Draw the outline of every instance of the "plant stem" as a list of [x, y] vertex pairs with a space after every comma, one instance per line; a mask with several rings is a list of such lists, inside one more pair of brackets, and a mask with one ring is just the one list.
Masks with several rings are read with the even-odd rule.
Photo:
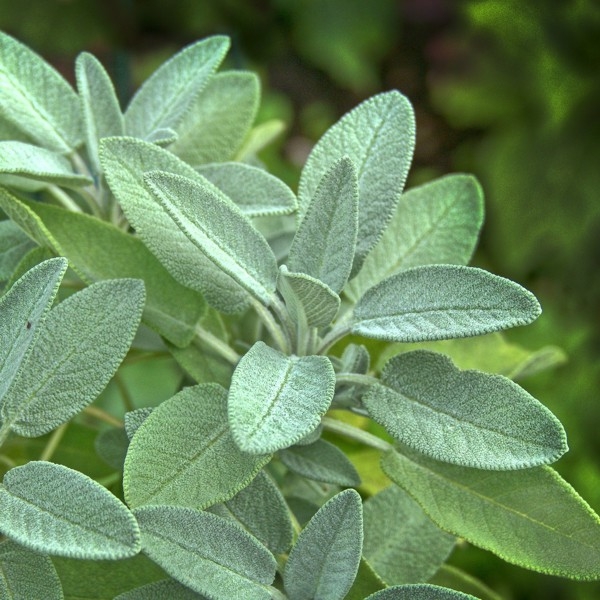
[[371, 376], [362, 374], [354, 373], [340, 373], [336, 375], [336, 385], [342, 385], [347, 384], [352, 385], [369, 386], [375, 384], [379, 382], [378, 378]]
[[56, 429], [52, 434], [49, 439], [40, 456], [39, 460], [44, 461], [48, 461], [52, 456], [56, 450], [61, 440], [65, 433], [69, 423], [64, 423]]
[[10, 427], [10, 423], [4, 422], [0, 428], [0, 447], [2, 446], [8, 437], [11, 431]]
[[251, 302], [254, 309], [270, 334], [283, 353], [288, 355], [292, 352], [291, 343], [289, 337], [279, 324], [276, 321], [272, 313], [258, 301], [252, 299]]
[[125, 410], [129, 412], [134, 410], [135, 408], [132, 397], [124, 382], [122, 377], [118, 371], [113, 378], [118, 389], [124, 404]]
[[0, 463], [4, 464], [10, 468], [13, 468], [18, 465], [11, 459], [7, 456], [2, 454], [1, 456], [0, 454]]
[[198, 340], [211, 347], [214, 351], [231, 364], [235, 366], [241, 358], [239, 354], [225, 342], [213, 334], [203, 328], [198, 324], [195, 328], [195, 333]]
[[83, 412], [95, 418], [113, 426], [118, 427], [123, 427], [123, 422], [119, 419], [110, 414], [102, 409], [98, 407], [93, 405], [89, 405], [83, 409]]
[[50, 193], [54, 196], [63, 207], [70, 211], [82, 213], [83, 211], [79, 205], [72, 199], [70, 195], [65, 192], [59, 187], [57, 185], [51, 184], [47, 188]]
[[368, 432], [338, 420], [327, 417], [323, 417], [322, 422], [324, 428], [332, 432], [352, 439], [370, 447], [385, 452], [392, 450], [393, 446], [380, 438]]
[[321, 344], [317, 350], [317, 354], [325, 354], [338, 340], [342, 338], [349, 333], [351, 329], [351, 325], [338, 325], [333, 328], [323, 339]]

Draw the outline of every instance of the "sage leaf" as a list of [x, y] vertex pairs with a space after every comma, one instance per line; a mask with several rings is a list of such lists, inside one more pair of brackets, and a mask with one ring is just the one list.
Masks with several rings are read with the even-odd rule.
[[484, 203], [481, 187], [474, 177], [461, 174], [452, 174], [411, 189], [403, 194], [394, 213], [381, 238], [369, 254], [360, 272], [344, 289], [346, 296], [355, 302], [370, 288], [387, 277], [401, 270], [431, 264], [453, 264], [466, 265], [473, 254], [483, 220]]
[[129, 438], [124, 428], [111, 427], [111, 428], [103, 430], [97, 435], [94, 443], [95, 449], [100, 458], [115, 470], [122, 471], [126, 455], [129, 442]]
[[293, 273], [287, 270], [287, 266], [281, 265], [277, 282], [277, 287], [284, 299], [288, 311], [293, 321], [300, 326], [301, 331], [307, 327], [326, 327], [332, 322], [338, 312], [340, 304], [340, 297], [324, 283], [317, 279], [303, 273]]
[[275, 578], [276, 562], [272, 554], [252, 536], [236, 525], [215, 515], [189, 508], [173, 506], [150, 506], [135, 509], [134, 513], [140, 525], [143, 551], [175, 579], [193, 590], [216, 600], [228, 600], [235, 597], [251, 600], [271, 600], [268, 588]]
[[66, 421], [95, 399], [115, 373], [129, 348], [139, 324], [144, 302], [144, 286], [140, 280], [119, 279], [96, 283], [69, 297], [51, 310], [39, 327], [36, 339], [4, 401], [1, 412], [4, 421], [14, 432], [26, 437], [35, 437], [44, 434]]
[[355, 490], [349, 489], [339, 493], [322, 506], [302, 531], [291, 551], [284, 572], [284, 588], [290, 600], [311, 600], [316, 597], [325, 600], [342, 600], [350, 589], [358, 571], [361, 555], [363, 530], [361, 498]]
[[280, 451], [278, 455], [282, 463], [292, 471], [309, 479], [326, 483], [344, 486], [360, 486], [360, 478], [354, 466], [342, 451], [329, 442], [320, 439], [310, 445], [297, 445]]
[[429, 581], [430, 584], [453, 589], [465, 593], [469, 593], [481, 600], [503, 600], [503, 596], [491, 589], [481, 581], [461, 569], [451, 565], [445, 564], [438, 571]]
[[345, 599], [346, 600], [363, 600], [369, 595], [380, 590], [385, 589], [385, 584], [363, 557], [360, 562], [358, 573], [352, 586]]
[[228, 415], [231, 432], [236, 443], [242, 451], [256, 455], [271, 453], [292, 445], [317, 427], [330, 404], [335, 390], [335, 374], [329, 359], [323, 356], [286, 356], [258, 340], [240, 360], [233, 374], [228, 397]]
[[123, 486], [127, 502], [132, 508], [148, 504], [172, 504], [202, 509], [231, 498], [249, 483], [269, 460], [269, 455], [254, 456], [240, 451], [232, 438], [227, 421], [227, 391], [217, 384], [201, 384], [186, 388], [153, 410], [137, 430], [130, 443], [125, 465]]
[[91, 54], [84, 52], [79, 55], [76, 60], [75, 71], [83, 119], [87, 152], [96, 175], [101, 171], [98, 153], [100, 139], [106, 137], [124, 135], [124, 120], [112, 82], [101, 63]]
[[164, 148], [174, 143], [178, 139], [178, 135], [173, 129], [169, 128], [159, 128], [151, 132], [145, 137], [145, 141], [149, 142], [158, 146]]
[[0, 174], [10, 174], [56, 185], [68, 187], [78, 187], [87, 185], [92, 183], [92, 179], [74, 172], [69, 161], [60, 154], [37, 146], [17, 141], [0, 141]]
[[114, 600], [164, 600], [168, 598], [170, 600], [206, 600], [206, 597], [195, 592], [176, 581], [172, 579], [167, 579], [151, 583], [124, 593], [114, 598]]
[[345, 285], [350, 274], [357, 244], [359, 197], [358, 178], [355, 164], [346, 156], [336, 161], [325, 172], [310, 201], [292, 243], [289, 253], [288, 264], [291, 271], [307, 274], [327, 284], [334, 292], [339, 293]]
[[46, 148], [61, 153], [68, 153], [78, 146], [82, 138], [78, 96], [59, 73], [28, 47], [4, 33], [0, 32], [0, 118], [7, 121], [13, 126], [27, 136], [27, 140]]
[[394, 586], [377, 592], [367, 597], [365, 600], [478, 600], [473, 596], [460, 592], [445, 588], [428, 584], [411, 584], [407, 585]]
[[402, 454], [392, 451], [383, 456], [382, 467], [390, 479], [410, 493], [434, 522], [443, 529], [495, 554], [508, 562], [543, 573], [583, 580], [600, 578], [600, 518], [554, 470], [545, 466], [516, 471], [491, 472], [441, 463], [403, 448]]
[[521, 469], [554, 462], [567, 451], [566, 434], [558, 419], [544, 406], [518, 385], [507, 378], [474, 370], [460, 371], [445, 355], [419, 350], [394, 356], [386, 365], [381, 376], [381, 384], [371, 385], [362, 399], [371, 417], [383, 426], [397, 440], [420, 452], [438, 460], [464, 466], [495, 470]]
[[242, 145], [238, 150], [233, 160], [246, 162], [254, 164], [260, 163], [257, 156], [259, 152], [265, 148], [284, 132], [286, 128], [285, 122], [278, 119], [271, 119], [253, 127], [248, 133]]
[[167, 128], [175, 130], [195, 99], [204, 87], [225, 56], [229, 47], [229, 39], [224, 36], [213, 36], [186, 47], [161, 66], [139, 89], [130, 102], [125, 113], [125, 128], [127, 135], [144, 138], [156, 130]]
[[142, 407], [125, 413], [124, 420], [124, 428], [130, 442], [136, 431], [151, 413], [155, 409], [152, 407]]
[[5, 281], [9, 279], [15, 270], [21, 260], [35, 245], [12, 220], [4, 220], [0, 222], [0, 281]]
[[410, 342], [447, 339], [474, 336], [529, 323], [539, 316], [541, 309], [533, 294], [511, 281], [478, 268], [449, 265], [433, 265], [414, 268], [392, 275], [367, 291], [355, 306], [352, 332], [368, 337], [387, 341]]
[[266, 241], [245, 216], [231, 203], [225, 202], [206, 185], [197, 181], [164, 172], [152, 172], [146, 175], [144, 179], [155, 197], [188, 239], [218, 267], [226, 273], [251, 295], [264, 304], [269, 306], [276, 286], [277, 267], [275, 258]]
[[248, 306], [248, 294], [235, 281], [210, 261], [186, 236], [168, 214], [155, 199], [144, 183], [143, 176], [146, 171], [163, 170], [195, 178], [201, 177], [195, 170], [169, 152], [149, 143], [134, 139], [113, 137], [101, 141], [100, 158], [108, 184], [129, 220], [144, 243], [179, 283], [202, 293], [210, 304], [223, 312], [239, 312]]
[[203, 165], [197, 168], [197, 172], [210, 181], [235, 203], [246, 216], [251, 217], [293, 214], [297, 207], [296, 197], [289, 187], [279, 179], [262, 169], [242, 163], [225, 162], [221, 163]]
[[61, 584], [53, 564], [49, 557], [27, 549], [6, 539], [0, 545], [0, 597], [4, 600], [24, 600], [30, 598], [43, 598], [47, 600], [64, 600]]
[[423, 582], [429, 580], [437, 571], [448, 557], [454, 546], [455, 538], [437, 527], [410, 496], [397, 486], [392, 485], [368, 499], [363, 505], [364, 533], [363, 556], [379, 577], [389, 585]]
[[396, 90], [374, 96], [362, 103], [344, 116], [326, 132], [312, 150], [301, 173], [298, 197], [301, 215], [305, 213], [325, 173], [334, 162], [347, 155], [358, 171], [359, 207], [357, 244], [352, 274], [358, 273], [367, 254], [377, 242], [391, 217], [400, 197], [412, 159], [415, 141], [415, 123], [413, 110], [408, 100]]
[[231, 160], [252, 126], [259, 104], [260, 88], [259, 79], [254, 73], [239, 71], [230, 71], [214, 75], [191, 105], [176, 129], [178, 136], [177, 140], [168, 149], [190, 165], [196, 166], [212, 162], [217, 163]]
[[140, 551], [139, 530], [135, 519], [124, 504], [97, 482], [79, 472], [58, 464], [41, 461], [31, 461], [25, 465], [11, 469], [4, 476], [3, 485], [0, 489], [0, 507], [3, 516], [0, 525], [0, 531], [8, 537], [32, 550], [48, 554], [83, 559], [114, 560], [135, 555]]

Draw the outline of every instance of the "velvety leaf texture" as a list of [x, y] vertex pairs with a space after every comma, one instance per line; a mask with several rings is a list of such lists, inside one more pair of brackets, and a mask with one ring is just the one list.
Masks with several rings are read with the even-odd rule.
[[149, 504], [169, 504], [193, 507], [200, 509], [231, 498], [251, 481], [269, 459], [269, 455], [253, 456], [240, 451], [232, 438], [227, 421], [227, 394], [225, 389], [216, 384], [202, 384], [186, 388], [153, 410], [133, 436], [126, 459], [123, 486], [128, 504], [133, 507]]
[[377, 592], [367, 597], [365, 600], [477, 600], [474, 596], [445, 588], [428, 584], [411, 584], [391, 587]]
[[27, 237], [17, 225], [10, 220], [4, 220], [0, 222], [0, 281], [6, 281], [11, 277], [20, 261], [28, 251], [35, 247], [34, 243]]
[[578, 579], [597, 579], [600, 575], [600, 519], [566, 482], [548, 466], [516, 471], [494, 472], [468, 468], [437, 462], [403, 449], [402, 453], [390, 452], [384, 456], [382, 463], [385, 472], [392, 480], [410, 493], [434, 522], [444, 529], [480, 547], [491, 551], [507, 561], [539, 572]]
[[250, 600], [270, 600], [269, 586], [275, 577], [276, 563], [273, 555], [252, 536], [236, 525], [213, 514], [188, 508], [171, 506], [150, 506], [136, 509], [135, 514], [140, 525], [143, 551], [174, 578], [188, 587], [215, 600], [229, 600], [233, 598], [242, 598]]
[[530, 323], [540, 315], [541, 309], [533, 294], [511, 281], [477, 268], [449, 265], [433, 265], [414, 268], [392, 275], [367, 291], [355, 306], [352, 332], [372, 338], [388, 341], [411, 342], [465, 337], [477, 335]]
[[130, 442], [135, 433], [146, 419], [153, 411], [154, 407], [143, 407], [126, 413], [125, 412], [124, 423], [125, 431]]
[[567, 451], [566, 434], [558, 419], [545, 407], [518, 385], [504, 377], [473, 370], [461, 371], [444, 355], [426, 351], [415, 351], [396, 356], [386, 364], [381, 377], [382, 384], [372, 385], [363, 397], [363, 402], [371, 417], [386, 428], [395, 439], [431, 457], [445, 462], [484, 469], [505, 470], [526, 468], [554, 462]]
[[413, 111], [408, 100], [397, 91], [389, 91], [375, 96], [365, 101], [344, 116], [326, 132], [313, 149], [302, 171], [299, 187], [299, 199], [301, 214], [305, 212], [323, 176], [333, 163], [344, 156], [349, 157], [359, 173], [359, 209], [357, 247], [352, 274], [357, 273], [365, 257], [378, 240], [392, 215], [403, 188], [412, 158], [415, 140], [415, 124]]
[[350, 589], [358, 571], [361, 555], [363, 530], [361, 498], [355, 490], [350, 489], [339, 493], [322, 506], [309, 522], [300, 534], [290, 553], [284, 572], [284, 588], [290, 600], [310, 600], [317, 598], [324, 600], [342, 600]]
[[8, 537], [28, 548], [38, 552], [74, 558], [99, 560], [106, 559], [114, 560], [138, 554], [140, 548], [139, 531], [136, 520], [124, 504], [98, 483], [83, 474], [64, 466], [42, 461], [32, 461], [23, 466], [11, 469], [4, 477], [3, 485], [0, 489], [0, 531]]
[[187, 587], [172, 579], [167, 579], [151, 583], [119, 595], [113, 600], [206, 600], [206, 597], [193, 591]]

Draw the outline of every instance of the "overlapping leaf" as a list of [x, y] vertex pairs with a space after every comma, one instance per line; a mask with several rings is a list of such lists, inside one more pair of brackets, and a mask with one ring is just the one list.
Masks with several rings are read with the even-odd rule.
[[460, 592], [445, 588], [428, 584], [411, 584], [407, 585], [394, 586], [377, 592], [367, 597], [365, 600], [478, 600], [473, 596]]
[[18, 264], [25, 254], [34, 247], [34, 243], [27, 237], [17, 225], [10, 220], [2, 220], [0, 223], [0, 281], [5, 281], [10, 278]]

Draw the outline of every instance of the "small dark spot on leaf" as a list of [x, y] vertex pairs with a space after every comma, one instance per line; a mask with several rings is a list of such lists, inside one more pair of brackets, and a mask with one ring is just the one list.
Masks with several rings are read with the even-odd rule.
[[26, 327], [28, 328], [26, 329], [30, 329], [32, 324], [31, 323], [30, 321], [27, 321]]

